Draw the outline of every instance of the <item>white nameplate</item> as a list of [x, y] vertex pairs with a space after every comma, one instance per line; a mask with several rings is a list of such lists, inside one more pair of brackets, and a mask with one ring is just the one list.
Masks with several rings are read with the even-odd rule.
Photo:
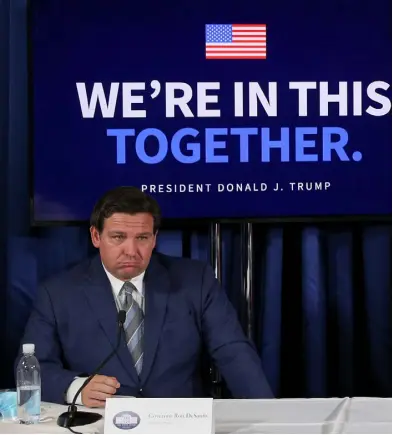
[[111, 398], [106, 400], [105, 414], [104, 433], [156, 433], [209, 434], [214, 433], [213, 420], [213, 399], [205, 398], [185, 399], [181, 398], [177, 399], [145, 398]]

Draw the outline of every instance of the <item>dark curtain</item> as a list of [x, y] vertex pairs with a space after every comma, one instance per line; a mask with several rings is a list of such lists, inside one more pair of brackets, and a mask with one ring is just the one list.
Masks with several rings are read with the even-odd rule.
[[[391, 396], [391, 223], [370, 222], [363, 223], [254, 224], [254, 284], [253, 288], [254, 340], [260, 354], [266, 374], [277, 397], [380, 396]], [[26, 23], [26, 0], [0, 0], [0, 182], [3, 206], [0, 215], [0, 335], [2, 349], [6, 349], [5, 357], [0, 360], [0, 388], [14, 386], [12, 366], [20, 339], [39, 281], [72, 265], [94, 252], [88, 237], [88, 227], [70, 227], [30, 228], [29, 176]], [[226, 224], [222, 226], [223, 283], [231, 300], [240, 313], [242, 307], [240, 259], [241, 255], [241, 232], [238, 224]], [[162, 252], [178, 256], [182, 255], [209, 261], [210, 251], [208, 228], [202, 226], [194, 229], [165, 229], [161, 232], [157, 249]]]

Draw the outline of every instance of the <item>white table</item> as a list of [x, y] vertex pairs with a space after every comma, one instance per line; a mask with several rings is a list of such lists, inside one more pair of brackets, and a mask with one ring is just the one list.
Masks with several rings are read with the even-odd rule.
[[[315, 433], [392, 433], [392, 400], [380, 398], [331, 398], [329, 399], [234, 400], [214, 400], [215, 433]], [[42, 422], [37, 425], [24, 425], [8, 422], [0, 423], [0, 433], [72, 433], [67, 430], [56, 425], [57, 416], [66, 410], [66, 406], [42, 403]], [[94, 424], [73, 429], [83, 433], [103, 433], [104, 419]], [[95, 409], [94, 412], [100, 412], [104, 415], [104, 411]]]

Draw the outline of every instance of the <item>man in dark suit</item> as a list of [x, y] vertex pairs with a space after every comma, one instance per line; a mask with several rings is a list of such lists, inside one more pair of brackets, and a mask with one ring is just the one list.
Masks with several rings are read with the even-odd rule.
[[234, 310], [209, 266], [201, 262], [153, 253], [160, 224], [160, 209], [155, 200], [134, 187], [120, 187], [107, 192], [96, 204], [92, 214], [90, 232], [93, 245], [99, 249], [99, 255], [48, 281], [41, 286], [21, 343], [34, 343], [42, 374], [42, 398], [46, 401], [69, 404], [85, 379], [116, 346], [118, 310], [127, 311], [122, 343], [116, 354], [82, 391], [76, 402], [91, 407], [104, 406], [106, 398], [116, 394], [145, 397], [197, 397], [203, 395], [199, 365], [202, 346], [205, 346], [226, 382], [233, 396], [237, 398], [271, 398], [271, 392], [264, 375], [258, 355], [243, 333]]

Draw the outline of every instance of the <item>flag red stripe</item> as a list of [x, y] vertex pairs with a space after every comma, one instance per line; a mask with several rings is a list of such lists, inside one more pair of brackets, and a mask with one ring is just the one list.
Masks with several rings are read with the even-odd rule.
[[252, 54], [256, 56], [266, 56], [266, 51], [208, 51], [206, 54], [206, 56], [213, 56], [217, 54], [225, 54], [228, 56], [236, 56], [242, 54], [246, 55], [248, 54]]
[[206, 56], [207, 59], [266, 59], [266, 55], [262, 56], [263, 55], [259, 56]]
[[229, 50], [228, 51], [228, 47], [209, 47], [209, 49], [204, 50], [209, 53], [221, 51], [232, 53], [237, 51], [242, 52], [253, 51], [257, 51], [262, 53], [267, 51], [266, 47], [245, 47], [243, 48], [233, 47]]

